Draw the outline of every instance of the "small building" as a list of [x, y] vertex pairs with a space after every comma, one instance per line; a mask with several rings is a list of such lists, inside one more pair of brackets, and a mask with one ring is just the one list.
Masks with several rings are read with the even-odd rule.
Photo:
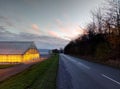
[[38, 50], [34, 43], [35, 42], [23, 42], [19, 41], [21, 42], [17, 41], [11, 42], [12, 41], [8, 42], [9, 41], [5, 42], [7, 41], [0, 41], [0, 63], [8, 63], [13, 62], [11, 63], [18, 62], [24, 62], [29, 61], [40, 58], [40, 55]]

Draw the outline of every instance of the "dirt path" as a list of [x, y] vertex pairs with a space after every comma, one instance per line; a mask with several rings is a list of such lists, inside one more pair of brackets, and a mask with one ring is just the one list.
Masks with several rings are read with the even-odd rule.
[[40, 58], [42, 59], [37, 59], [36, 61], [30, 62], [25, 62], [27, 63], [17, 65], [9, 68], [1, 69], [0, 70], [0, 81], [2, 81], [11, 76], [21, 72], [27, 68], [28, 68], [32, 65], [36, 63], [41, 62], [45, 60], [45, 58]]

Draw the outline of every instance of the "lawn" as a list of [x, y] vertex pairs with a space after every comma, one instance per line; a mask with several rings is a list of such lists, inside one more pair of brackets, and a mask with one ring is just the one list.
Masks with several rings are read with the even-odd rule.
[[58, 64], [58, 55], [54, 55], [52, 56], [47, 60], [44, 61], [40, 63], [38, 63], [32, 66], [28, 69], [24, 71], [23, 72], [16, 75], [0, 83], [0, 89], [56, 89], [56, 79]]

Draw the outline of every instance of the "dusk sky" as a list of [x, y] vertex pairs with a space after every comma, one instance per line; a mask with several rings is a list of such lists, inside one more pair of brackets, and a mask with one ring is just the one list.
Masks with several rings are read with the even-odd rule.
[[52, 48], [63, 48], [69, 41], [73, 39], [79, 35], [83, 33], [82, 27], [83, 28], [91, 19], [90, 12], [91, 10], [96, 8], [101, 5], [104, 0], [0, 0], [0, 41], [35, 41], [36, 44], [38, 48], [47, 48], [51, 49]]

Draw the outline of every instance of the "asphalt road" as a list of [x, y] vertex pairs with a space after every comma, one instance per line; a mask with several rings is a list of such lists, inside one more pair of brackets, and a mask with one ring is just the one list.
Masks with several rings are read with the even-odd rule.
[[57, 81], [57, 88], [60, 89], [120, 89], [120, 70], [118, 69], [116, 69], [95, 63], [90, 62], [83, 60], [70, 56], [62, 54], [60, 54], [59, 67]]

